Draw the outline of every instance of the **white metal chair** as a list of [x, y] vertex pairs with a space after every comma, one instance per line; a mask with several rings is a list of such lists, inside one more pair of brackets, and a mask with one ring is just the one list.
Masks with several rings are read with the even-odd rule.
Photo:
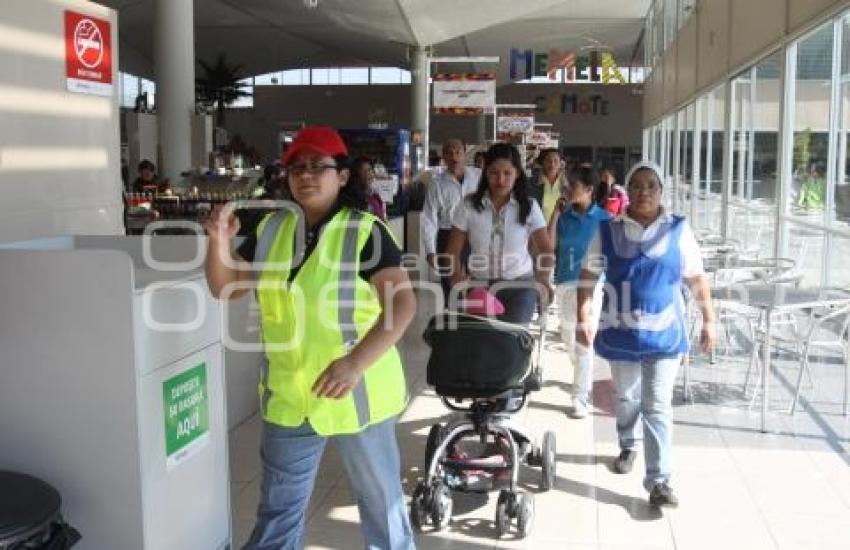
[[808, 375], [813, 382], [813, 377], [810, 366], [810, 353], [813, 348], [840, 350], [844, 365], [843, 406], [842, 412], [846, 416], [848, 412], [848, 375], [850, 352], [850, 340], [848, 340], [848, 326], [850, 326], [850, 304], [845, 306], [831, 308], [827, 307], [814, 309], [809, 316], [805, 325], [797, 329], [800, 353], [800, 368], [790, 409], [791, 414], [795, 413], [800, 396], [804, 370]]
[[[814, 378], [810, 365], [811, 352], [816, 348], [840, 351], [844, 366], [843, 387], [843, 402], [842, 413], [846, 416], [848, 412], [848, 392], [850, 392], [850, 304], [838, 307], [823, 307], [814, 309], [806, 316], [787, 317], [774, 322], [775, 331], [772, 339], [792, 351], [799, 359], [799, 370], [792, 400], [788, 410], [791, 414], [795, 413], [801, 392], [804, 374], [808, 377], [810, 387], [814, 387]], [[762, 349], [765, 335], [764, 326], [758, 326], [754, 332], [755, 338], [745, 382], [745, 395], [748, 391], [751, 372], [757, 369], [759, 381], [764, 374], [758, 351]], [[758, 392], [754, 392], [751, 403], [755, 401]]]

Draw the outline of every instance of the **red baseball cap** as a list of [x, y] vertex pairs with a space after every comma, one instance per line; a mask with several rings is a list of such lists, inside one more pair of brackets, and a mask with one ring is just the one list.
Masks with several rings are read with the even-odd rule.
[[304, 151], [310, 151], [333, 157], [339, 155], [347, 155], [348, 151], [347, 147], [337, 131], [330, 127], [324, 126], [309, 126], [300, 130], [293, 141], [283, 154], [282, 159], [284, 165], [288, 165], [294, 156], [298, 153]]

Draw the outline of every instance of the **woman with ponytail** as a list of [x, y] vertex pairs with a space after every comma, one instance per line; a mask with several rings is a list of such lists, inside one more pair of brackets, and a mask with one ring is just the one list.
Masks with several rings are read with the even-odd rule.
[[[567, 172], [564, 192], [557, 202], [549, 222], [548, 229], [557, 257], [555, 274], [556, 294], [559, 304], [562, 339], [570, 355], [574, 370], [571, 405], [567, 410], [568, 415], [574, 418], [585, 418], [588, 413], [588, 402], [593, 376], [593, 347], [576, 344], [577, 293], [580, 271], [589, 243], [598, 231], [599, 224], [611, 217], [599, 204], [604, 201], [607, 194], [607, 187], [600, 179], [596, 170], [587, 166], [580, 166]], [[595, 330], [598, 320], [602, 297], [601, 284], [596, 284], [593, 292], [591, 330]]]

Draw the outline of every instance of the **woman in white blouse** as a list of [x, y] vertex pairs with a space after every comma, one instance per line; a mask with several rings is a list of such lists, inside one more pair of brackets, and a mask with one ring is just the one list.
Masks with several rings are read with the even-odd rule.
[[[470, 287], [486, 286], [504, 306], [506, 312], [498, 318], [504, 321], [524, 324], [530, 322], [536, 307], [538, 296], [548, 303], [552, 296], [550, 278], [554, 256], [545, 221], [539, 205], [529, 197], [529, 190], [518, 149], [509, 143], [496, 143], [487, 150], [481, 179], [476, 191], [466, 197], [461, 205], [455, 210], [447, 250], [453, 261], [452, 286], [469, 279]], [[465, 265], [461, 263], [461, 252], [468, 241], [472, 253]], [[449, 304], [457, 304], [460, 292], [459, 288], [453, 288]]]

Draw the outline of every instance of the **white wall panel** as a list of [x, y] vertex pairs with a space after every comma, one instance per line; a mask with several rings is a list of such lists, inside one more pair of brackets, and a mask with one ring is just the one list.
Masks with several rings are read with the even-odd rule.
[[832, 0], [788, 0], [788, 21], [787, 28], [790, 33], [807, 26], [810, 21], [817, 18], [826, 11], [839, 4], [844, 4], [850, 6], [850, 3], [845, 0], [840, 1]]
[[703, 88], [721, 79], [728, 70], [729, 50], [729, 20], [730, 0], [701, 0], [698, 5], [696, 17], [698, 29], [697, 34], [697, 64], [698, 68], [697, 79], [697, 88]]
[[771, 45], [779, 41], [785, 36], [786, 26], [786, 0], [731, 0], [730, 57], [730, 67], [737, 67], [746, 63]]
[[698, 59], [697, 52], [697, 20], [692, 16], [681, 30], [677, 38], [676, 45], [677, 56], [676, 63], [677, 70], [676, 87], [676, 102], [680, 103], [686, 100], [696, 90], [697, 84]]
[[674, 41], [668, 48], [664, 55], [663, 62], [663, 104], [665, 112], [672, 109], [676, 104], [677, 57], [677, 46]]
[[[97, 4], [81, 0], [4, 0], [0, 27], [0, 90], [7, 101], [0, 100], [0, 216], [0, 241], [17, 240], [60, 234], [123, 234], [120, 168], [120, 151], [118, 95], [118, 26], [116, 12]], [[113, 66], [113, 90], [111, 98], [67, 92], [65, 75], [64, 12], [67, 8], [107, 20], [111, 23]], [[16, 94], [24, 100], [8, 99]]]

